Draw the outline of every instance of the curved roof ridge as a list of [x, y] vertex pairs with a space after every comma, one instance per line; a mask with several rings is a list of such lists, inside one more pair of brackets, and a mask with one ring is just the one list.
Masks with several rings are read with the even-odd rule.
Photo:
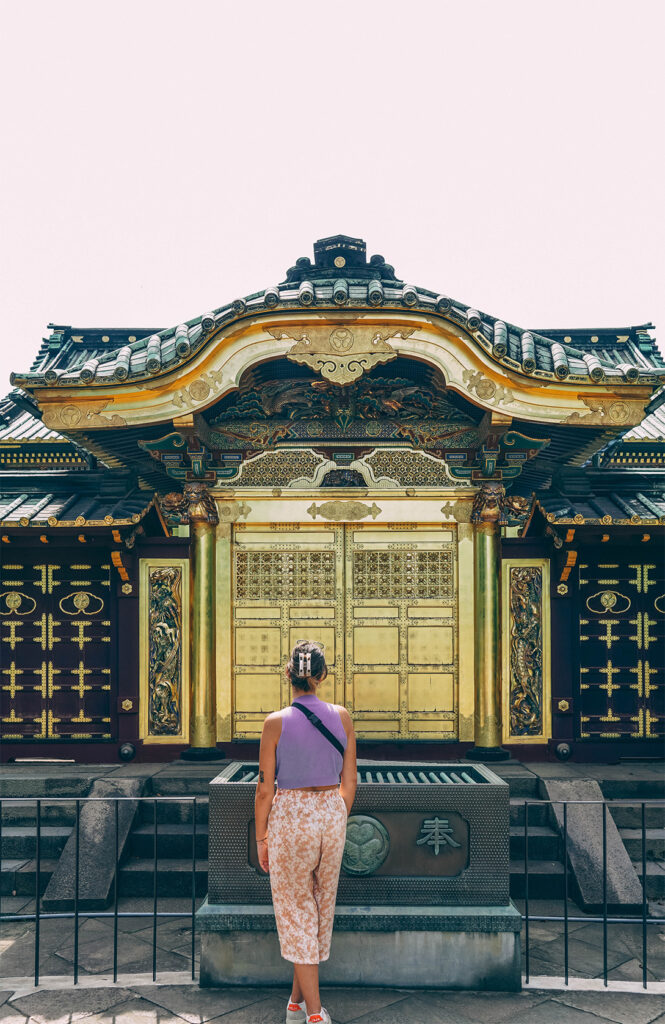
[[[650, 324], [616, 330], [574, 331], [527, 329], [434, 291], [404, 283], [381, 255], [367, 258], [364, 240], [338, 234], [314, 242], [314, 261], [302, 256], [287, 272], [284, 282], [233, 300], [199, 316], [130, 340], [113, 339], [114, 347], [79, 349], [65, 365], [60, 365], [57, 358], [42, 365], [42, 370], [11, 374], [11, 382], [17, 385], [85, 385], [154, 377], [184, 364], [214, 330], [254, 312], [282, 311], [290, 308], [371, 310], [403, 308], [413, 312], [434, 313], [464, 328], [491, 358], [511, 371], [539, 379], [597, 383], [619, 376], [629, 382], [656, 383], [665, 377], [665, 365], [649, 333]], [[39, 356], [45, 356], [52, 348], [47, 341], [41, 346]]]

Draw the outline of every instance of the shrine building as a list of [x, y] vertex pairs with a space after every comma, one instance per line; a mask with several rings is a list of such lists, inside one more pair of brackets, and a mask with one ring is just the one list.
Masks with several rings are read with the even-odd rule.
[[313, 260], [300, 257], [282, 282], [166, 329], [51, 326], [30, 368], [16, 367], [12, 391], [0, 404], [0, 660], [2, 759], [53, 757], [85, 762], [255, 756], [264, 715], [291, 701], [283, 670], [291, 647], [301, 637], [323, 642], [330, 672], [320, 695], [347, 707], [355, 720], [361, 757], [519, 759], [602, 761], [662, 755], [665, 726], [665, 366], [650, 332], [652, 324], [612, 329], [536, 329], [513, 325], [442, 294], [404, 282], [380, 255], [367, 259], [364, 241], [342, 235], [316, 241]]

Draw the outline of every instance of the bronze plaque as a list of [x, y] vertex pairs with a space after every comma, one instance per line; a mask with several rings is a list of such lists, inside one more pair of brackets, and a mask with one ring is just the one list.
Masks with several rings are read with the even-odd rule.
[[[342, 866], [342, 876], [382, 876], [406, 878], [433, 877], [456, 877], [469, 866], [469, 822], [458, 813], [443, 809], [435, 812], [426, 811], [414, 812], [382, 811], [375, 814], [351, 814], [347, 826], [347, 841]], [[248, 859], [251, 866], [260, 871], [256, 854], [254, 820], [249, 823], [248, 838]]]

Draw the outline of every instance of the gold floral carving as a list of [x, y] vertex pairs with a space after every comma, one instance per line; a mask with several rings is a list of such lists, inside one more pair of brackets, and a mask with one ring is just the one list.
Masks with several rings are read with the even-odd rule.
[[107, 401], [98, 401], [79, 405], [69, 404], [56, 406], [49, 404], [44, 407], [43, 420], [44, 425], [51, 429], [62, 430], [82, 430], [92, 427], [123, 427], [127, 425], [125, 419], [117, 414], [103, 415], [102, 411], [111, 403]]
[[203, 373], [187, 386], [174, 393], [172, 400], [175, 405], [181, 408], [192, 408], [202, 403], [214, 393], [224, 390], [225, 385], [232, 386], [230, 381], [225, 382], [222, 370], [210, 370]]
[[293, 327], [265, 328], [277, 340], [290, 339], [296, 342], [286, 354], [288, 359], [306, 365], [337, 385], [346, 385], [357, 379], [366, 371], [377, 365], [395, 359], [398, 353], [387, 341], [397, 337], [405, 339], [414, 333], [415, 328], [390, 328], [382, 329], [372, 325], [340, 323], [336, 325], [309, 325], [303, 328]]
[[179, 735], [182, 727], [182, 660], [183, 656], [182, 635], [182, 569], [176, 565], [151, 568], [149, 576], [148, 605], [149, 609], [149, 630], [148, 687], [149, 702], [148, 715], [148, 728], [150, 736]]
[[513, 396], [510, 390], [498, 385], [493, 381], [485, 376], [479, 371], [473, 371], [469, 369], [465, 369], [463, 373], [463, 380], [468, 390], [475, 393], [480, 400], [484, 402], [494, 402], [498, 404], [503, 402], [512, 400]]
[[441, 512], [447, 517], [452, 517], [457, 523], [469, 523], [471, 518], [471, 504], [467, 501], [447, 501], [441, 508]]
[[375, 520], [382, 510], [374, 503], [370, 506], [358, 501], [343, 501], [339, 500], [326, 502], [319, 506], [314, 503], [306, 510], [314, 520], [318, 515], [324, 519], [337, 522], [348, 521], [357, 521], [370, 516]]
[[218, 503], [217, 510], [220, 522], [235, 522], [241, 518], [246, 518], [251, 510], [250, 506], [244, 502], [232, 501], [234, 502], [226, 502]]
[[544, 732], [543, 653], [542, 604], [543, 574], [542, 568], [533, 566], [523, 567], [515, 566], [510, 569], [509, 611], [510, 615], [510, 645], [509, 656], [510, 678], [510, 736], [539, 736]]
[[589, 411], [584, 413], [576, 411], [567, 416], [563, 422], [570, 424], [580, 423], [584, 425], [633, 425], [639, 423], [643, 415], [644, 405], [642, 401], [628, 401], [599, 398], [588, 398], [584, 396], [579, 397]]

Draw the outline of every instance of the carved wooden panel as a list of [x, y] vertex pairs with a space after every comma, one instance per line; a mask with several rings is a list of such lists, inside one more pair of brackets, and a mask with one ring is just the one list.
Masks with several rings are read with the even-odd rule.
[[140, 562], [140, 651], [140, 699], [139, 703], [140, 733], [144, 743], [169, 743], [186, 741], [188, 736], [189, 696], [189, 563], [187, 558], [142, 558]]
[[547, 559], [516, 559], [504, 559], [502, 569], [502, 666], [503, 740], [507, 743], [543, 743], [549, 739], [551, 732], [549, 563]]

